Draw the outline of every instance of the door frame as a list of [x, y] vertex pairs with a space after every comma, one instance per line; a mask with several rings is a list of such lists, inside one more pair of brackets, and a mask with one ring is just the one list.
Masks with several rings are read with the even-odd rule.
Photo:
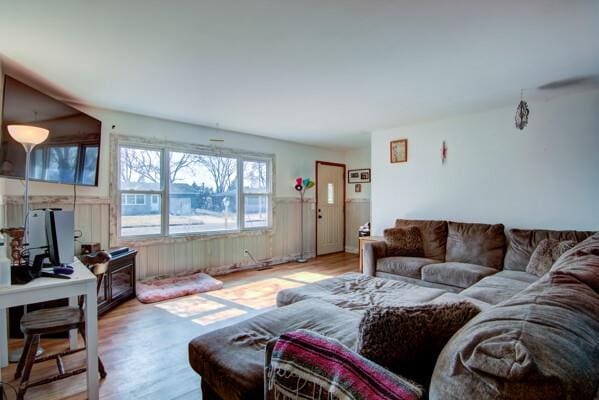
[[318, 178], [318, 168], [319, 164], [324, 165], [334, 166], [343, 168], [343, 188], [342, 192], [343, 196], [342, 199], [343, 221], [343, 247], [341, 251], [329, 254], [336, 254], [340, 253], [345, 252], [346, 242], [346, 191], [347, 185], [345, 180], [346, 172], [346, 164], [315, 160], [315, 184], [316, 182], [315, 206], [315, 257], [319, 256], [318, 255]]

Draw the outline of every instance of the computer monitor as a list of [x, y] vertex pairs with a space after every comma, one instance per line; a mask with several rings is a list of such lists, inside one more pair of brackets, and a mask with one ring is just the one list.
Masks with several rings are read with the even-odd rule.
[[46, 210], [46, 217], [45, 224], [48, 247], [49, 261], [54, 266], [66, 265], [74, 263], [74, 215], [73, 211], [68, 211]]

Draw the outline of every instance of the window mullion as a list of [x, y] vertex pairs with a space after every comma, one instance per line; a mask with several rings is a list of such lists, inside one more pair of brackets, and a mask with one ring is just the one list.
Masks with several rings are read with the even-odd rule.
[[245, 229], [245, 204], [244, 181], [244, 170], [243, 172], [244, 164], [244, 159], [238, 156], [237, 161], [237, 203], [238, 201], [237, 207], [238, 227], [241, 229]]
[[162, 183], [162, 191], [163, 197], [162, 202], [162, 235], [167, 236], [169, 235], [169, 226], [170, 222], [169, 220], [170, 214], [169, 212], [170, 206], [169, 202], [170, 198], [170, 151], [166, 148], [162, 148], [162, 173], [161, 177]]

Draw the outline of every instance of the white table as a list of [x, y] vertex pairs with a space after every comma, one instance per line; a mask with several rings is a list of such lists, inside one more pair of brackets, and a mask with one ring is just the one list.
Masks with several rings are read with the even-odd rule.
[[[99, 382], [97, 340], [97, 281], [95, 275], [86, 268], [78, 259], [74, 264], [74, 272], [70, 279], [38, 278], [24, 285], [13, 285], [7, 288], [0, 288], [0, 366], [5, 368], [8, 364], [7, 309], [11, 307], [64, 298], [68, 298], [71, 306], [77, 306], [77, 296], [86, 295], [85, 307], [87, 374], [87, 392], [89, 400], [99, 400]], [[72, 350], [77, 347], [77, 335], [76, 330], [70, 332], [70, 345]]]

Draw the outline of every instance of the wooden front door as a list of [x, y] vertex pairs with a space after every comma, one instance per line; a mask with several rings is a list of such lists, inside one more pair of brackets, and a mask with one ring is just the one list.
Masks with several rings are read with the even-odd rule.
[[344, 251], [345, 243], [345, 165], [318, 161], [316, 163], [316, 184], [317, 188], [316, 211], [316, 227], [317, 233], [316, 254], [321, 255]]

